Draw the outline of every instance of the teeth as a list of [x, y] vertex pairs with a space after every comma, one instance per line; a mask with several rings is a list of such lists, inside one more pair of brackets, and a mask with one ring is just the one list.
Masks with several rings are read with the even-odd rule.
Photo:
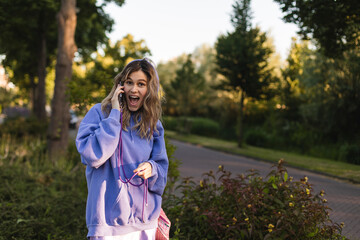
[[139, 99], [139, 97], [133, 96], [128, 97], [134, 99]]

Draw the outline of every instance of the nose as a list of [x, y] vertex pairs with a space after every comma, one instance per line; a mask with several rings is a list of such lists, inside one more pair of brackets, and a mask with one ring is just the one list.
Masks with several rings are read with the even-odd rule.
[[137, 90], [137, 86], [135, 83], [130, 90], [131, 93], [133, 93], [137, 92], [138, 88]]

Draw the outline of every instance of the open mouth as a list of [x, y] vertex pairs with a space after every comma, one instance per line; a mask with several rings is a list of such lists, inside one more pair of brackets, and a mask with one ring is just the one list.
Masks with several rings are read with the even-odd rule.
[[137, 105], [140, 100], [140, 98], [136, 96], [129, 96], [129, 101], [130, 105], [135, 106]]

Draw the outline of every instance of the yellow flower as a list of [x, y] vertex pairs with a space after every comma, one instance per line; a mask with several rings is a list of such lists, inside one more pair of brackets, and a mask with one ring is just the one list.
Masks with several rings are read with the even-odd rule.
[[232, 218], [234, 222], [237, 222], [237, 219], [234, 217]]
[[310, 193], [310, 191], [307, 187], [306, 190], [307, 195], [311, 194]]
[[290, 207], [293, 207], [294, 205], [291, 201], [289, 204]]
[[269, 224], [268, 227], [268, 231], [271, 232], [272, 232], [274, 227], [276, 227], [272, 224]]
[[247, 207], [250, 208], [253, 206], [250, 204], [248, 204]]
[[308, 177], [305, 176], [304, 179], [306, 183], [308, 181]]
[[245, 218], [245, 221], [249, 221], [249, 218]]
[[345, 226], [344, 222], [341, 222], [340, 225], [341, 229], [342, 228]]
[[291, 193], [290, 198], [293, 198], [293, 195]]
[[203, 187], [203, 180], [200, 180], [200, 187]]
[[320, 196], [324, 196], [324, 192], [325, 194], [324, 190], [321, 190], [320, 195]]
[[326, 203], [327, 201], [327, 199], [323, 199], [323, 203]]
[[229, 228], [229, 225], [226, 225], [227, 228]]
[[293, 181], [293, 177], [290, 177], [289, 180], [291, 183]]

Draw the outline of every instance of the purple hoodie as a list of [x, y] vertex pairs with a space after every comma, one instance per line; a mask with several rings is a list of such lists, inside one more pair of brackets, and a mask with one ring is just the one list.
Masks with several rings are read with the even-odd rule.
[[[132, 232], [156, 228], [162, 201], [161, 194], [162, 196], [166, 184], [168, 165], [168, 160], [165, 146], [164, 135], [164, 128], [159, 120], [157, 124], [157, 128], [158, 132], [154, 131], [153, 137], [150, 140], [141, 138], [137, 133], [137, 129], [131, 129], [134, 124], [132, 118], [127, 131], [122, 130], [123, 157], [123, 161], [126, 177], [129, 178], [133, 175], [133, 170], [141, 163], [147, 161], [152, 165], [152, 176], [148, 179], [147, 196], [147, 205], [143, 206], [145, 184], [138, 187], [123, 183], [119, 180], [119, 176], [117, 162], [120, 127], [120, 111], [112, 109], [108, 117], [104, 116], [101, 110], [101, 104], [96, 104], [88, 112], [80, 124], [76, 140], [76, 145], [81, 157], [82, 163], [86, 165], [86, 174], [88, 193], [86, 212], [86, 221], [88, 229], [88, 237], [93, 236], [112, 236], [124, 234]], [[136, 176], [130, 181], [134, 184], [141, 184], [143, 181], [140, 177]], [[121, 168], [121, 178], [125, 180], [124, 172]]]

